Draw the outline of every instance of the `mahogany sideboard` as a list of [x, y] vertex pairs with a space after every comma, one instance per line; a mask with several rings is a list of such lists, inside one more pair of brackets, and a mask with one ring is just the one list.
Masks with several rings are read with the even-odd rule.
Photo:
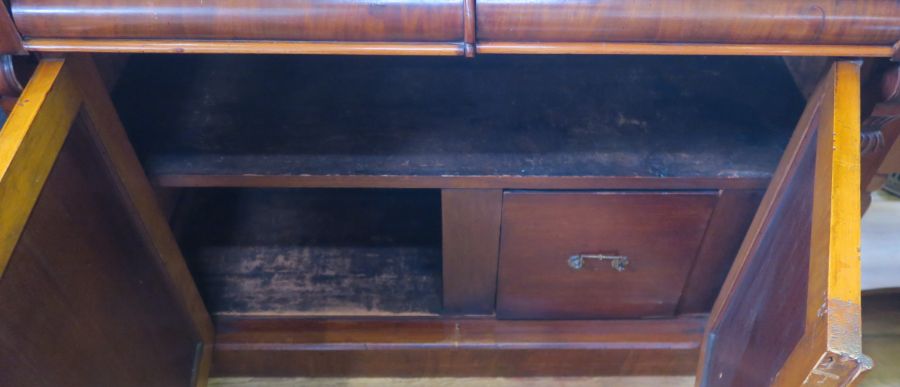
[[0, 386], [203, 386], [211, 376], [513, 376], [696, 375], [697, 386], [850, 386], [873, 365], [860, 346], [860, 214], [884, 178], [883, 161], [900, 155], [896, 140], [900, 129], [900, 2], [892, 0], [636, 0], [551, 1], [547, 0], [230, 0], [10, 0], [0, 15], [0, 92], [7, 116], [0, 134]]

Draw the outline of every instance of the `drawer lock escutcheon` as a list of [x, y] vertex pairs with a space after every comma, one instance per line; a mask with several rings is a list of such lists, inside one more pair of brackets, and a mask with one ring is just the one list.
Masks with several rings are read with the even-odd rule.
[[629, 259], [627, 256], [596, 254], [578, 254], [580, 255], [575, 255], [568, 258], [568, 264], [572, 269], [579, 270], [583, 268], [585, 259], [594, 259], [604, 261], [609, 261], [613, 269], [619, 272], [625, 271], [626, 267], [629, 263]]

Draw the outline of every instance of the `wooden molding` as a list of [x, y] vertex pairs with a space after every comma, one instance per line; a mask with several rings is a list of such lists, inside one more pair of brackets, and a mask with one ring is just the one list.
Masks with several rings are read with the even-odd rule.
[[268, 317], [222, 317], [217, 323], [213, 376], [348, 376], [355, 375], [405, 377], [449, 377], [490, 376], [494, 377], [632, 375], [688, 374], [694, 370], [705, 318], [701, 316], [651, 320], [619, 321], [498, 321], [491, 318], [451, 319], [301, 319], [272, 316]]
[[464, 49], [466, 57], [474, 57], [476, 50], [475, 51], [476, 33], [476, 11], [475, 0], [464, 0], [464, 11], [463, 15], [464, 19]]
[[406, 43], [384, 42], [316, 42], [294, 41], [259, 41], [169, 40], [91, 39], [28, 39], [23, 43], [28, 50], [42, 52], [84, 52], [107, 53], [177, 53], [202, 54], [215, 53], [238, 54], [305, 54], [328, 55], [384, 55], [399, 56], [403, 55], [426, 56], [460, 56], [465, 54], [464, 43]]
[[619, 55], [735, 55], [768, 56], [829, 56], [852, 57], [890, 57], [893, 53], [891, 46], [824, 45], [776, 44], [713, 44], [691, 43], [578, 43], [526, 42], [480, 42], [476, 47], [476, 51], [481, 54], [552, 54]]

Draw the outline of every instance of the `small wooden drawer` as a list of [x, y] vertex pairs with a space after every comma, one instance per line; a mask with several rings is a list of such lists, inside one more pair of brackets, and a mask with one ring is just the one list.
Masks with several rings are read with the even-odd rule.
[[718, 197], [717, 192], [547, 192], [507, 191], [503, 199], [501, 240], [498, 281], [497, 314], [499, 318], [554, 319], [606, 318], [625, 318], [673, 315], [702, 240], [709, 219]]

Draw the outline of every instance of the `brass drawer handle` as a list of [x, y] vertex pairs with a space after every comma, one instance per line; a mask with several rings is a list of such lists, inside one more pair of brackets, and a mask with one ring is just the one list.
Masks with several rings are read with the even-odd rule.
[[569, 257], [568, 264], [572, 269], [579, 270], [583, 268], [585, 259], [589, 259], [606, 260], [610, 261], [612, 268], [619, 272], [625, 271], [626, 267], [629, 263], [629, 258], [626, 256], [609, 255], [599, 254], [580, 254]]

